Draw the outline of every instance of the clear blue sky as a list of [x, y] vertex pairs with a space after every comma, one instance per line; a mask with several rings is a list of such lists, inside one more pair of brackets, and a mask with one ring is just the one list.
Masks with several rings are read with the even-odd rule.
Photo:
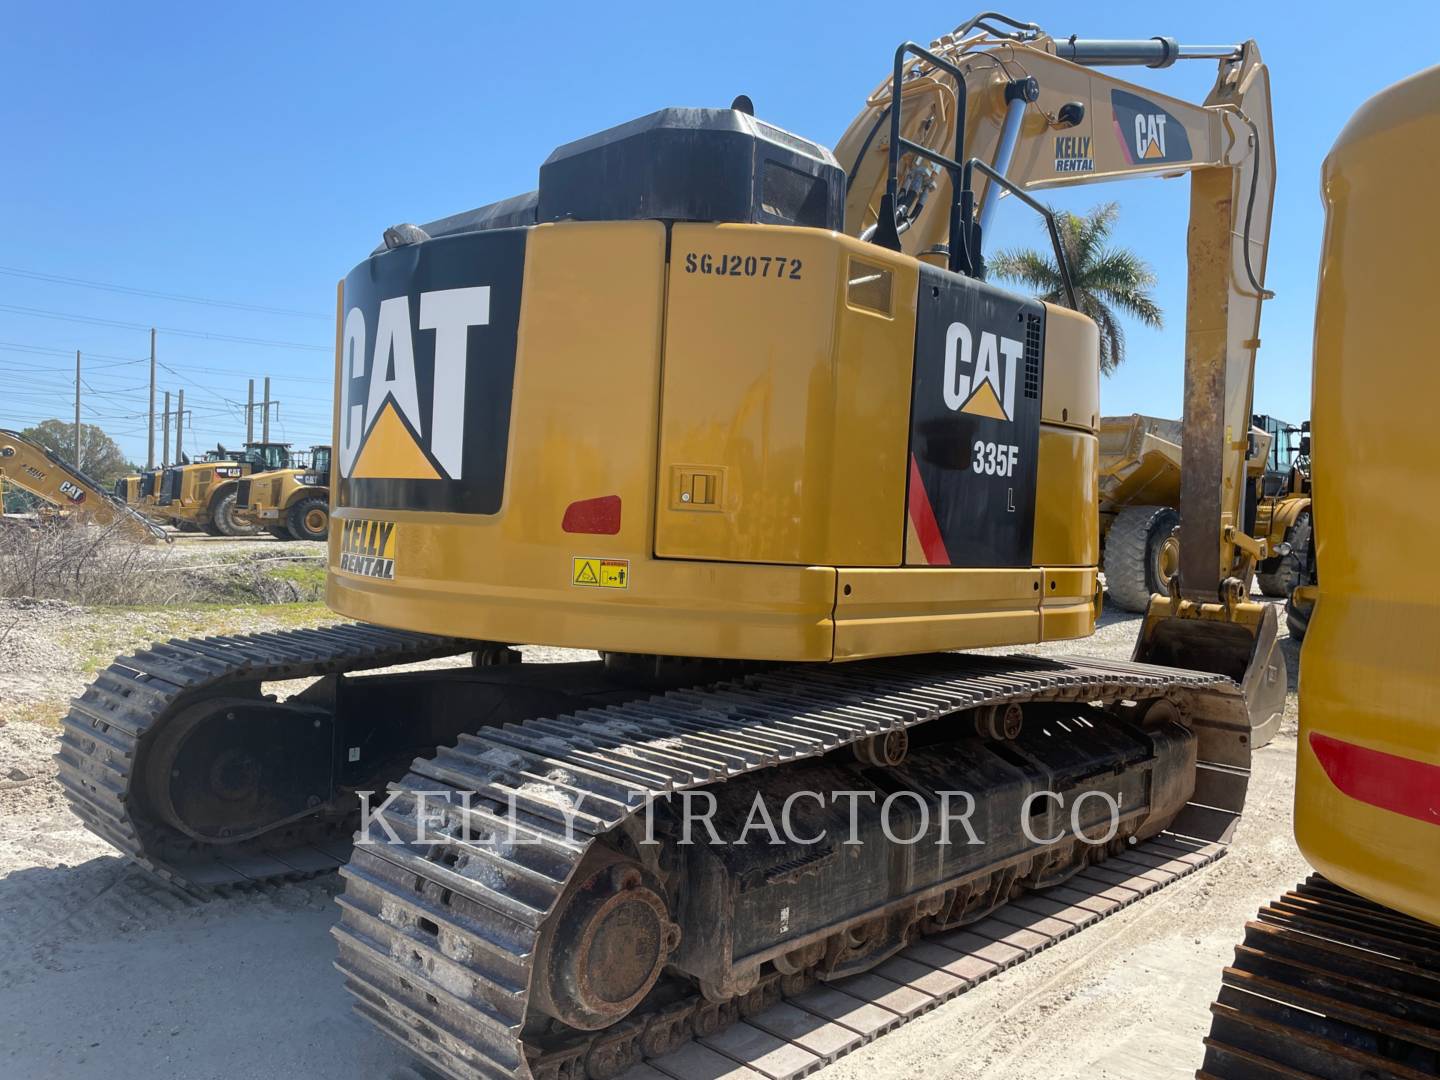
[[[88, 353], [86, 419], [110, 430], [134, 459], [145, 457], [146, 365], [148, 332], [107, 323], [160, 326], [161, 389], [184, 386], [195, 415], [186, 448], [241, 441], [246, 377], [270, 374], [281, 405], [276, 433], [299, 445], [328, 440], [335, 282], [397, 221], [425, 221], [533, 188], [539, 163], [555, 145], [667, 105], [723, 105], [748, 92], [764, 119], [833, 145], [905, 37], [927, 42], [972, 13], [961, 6], [749, 3], [706, 4], [44, 4], [8, 4], [0, 93], [0, 205], [4, 218], [0, 267], [298, 313], [286, 314], [195, 304], [0, 273], [0, 426], [70, 415], [74, 349]], [[1265, 307], [1256, 408], [1298, 421], [1307, 414], [1313, 304], [1322, 217], [1318, 195], [1319, 164], [1345, 119], [1374, 91], [1435, 61], [1440, 11], [1434, 3], [1398, 3], [1374, 10], [1329, 3], [1064, 4], [1048, 0], [1008, 11], [1062, 36], [1143, 37], [1162, 33], [1196, 45], [1256, 38], [1272, 70], [1279, 181], [1268, 283], [1279, 295]], [[1076, 210], [1113, 197], [1123, 206], [1117, 241], [1135, 247], [1153, 264], [1170, 326], [1161, 333], [1130, 327], [1128, 363], [1101, 388], [1104, 411], [1180, 414], [1187, 180], [1146, 180], [1054, 193], [1054, 204]], [[1132, 69], [1142, 83], [1199, 101], [1213, 80], [1213, 64], [1197, 61], [1158, 73]], [[987, 241], [1040, 241], [1030, 222], [1006, 215]], [[306, 348], [242, 343], [202, 334], [293, 343]]]

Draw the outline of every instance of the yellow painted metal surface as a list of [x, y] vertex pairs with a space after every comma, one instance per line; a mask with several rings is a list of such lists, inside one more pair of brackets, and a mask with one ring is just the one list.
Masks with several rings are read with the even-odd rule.
[[[525, 271], [504, 504], [497, 515], [440, 514], [333, 507], [333, 520], [382, 519], [396, 524], [396, 581], [331, 572], [326, 602], [344, 615], [392, 626], [484, 639], [625, 651], [723, 657], [770, 656], [798, 661], [831, 658], [834, 569], [728, 565], [656, 559], [653, 554], [656, 456], [666, 264], [664, 227], [656, 222], [546, 225], [531, 231]], [[621, 499], [621, 526], [615, 535], [567, 535], [560, 526], [570, 502], [613, 495]], [[572, 582], [575, 558], [629, 560], [628, 588], [584, 588]], [[330, 565], [337, 566], [342, 526], [331, 529]]]
[[[669, 496], [658, 511], [655, 552], [664, 557], [789, 564], [898, 565], [901, 557], [918, 268], [914, 260], [821, 230], [773, 226], [680, 224], [673, 227], [659, 452], [660, 483]], [[716, 477], [708, 493], [681, 479], [699, 469]], [[881, 305], [871, 280], [888, 276]]]
[[1440, 787], [1420, 781], [1412, 790], [1414, 815], [1347, 795], [1316, 753], [1327, 738], [1392, 757], [1366, 757], [1382, 778], [1381, 798], [1405, 794], [1404, 777], [1440, 777], [1440, 693], [1440, 567], [1435, 560], [1440, 494], [1434, 467], [1433, 407], [1440, 394], [1440, 370], [1424, 347], [1426, 314], [1433, 305], [1435, 252], [1440, 249], [1440, 221], [1426, 209], [1432, 201], [1434, 148], [1440, 140], [1440, 68], [1433, 68], [1371, 98], [1344, 129], [1324, 166], [1323, 195], [1327, 212], [1316, 320], [1312, 429], [1316, 434], [1312, 491], [1320, 589], [1302, 652], [1296, 836], [1305, 857], [1329, 878], [1376, 901], [1440, 925]]
[[[833, 233], [762, 226], [676, 226], [667, 267], [665, 231], [657, 222], [549, 224], [532, 229], [527, 245], [503, 506], [493, 516], [335, 507], [327, 602], [342, 614], [381, 624], [482, 639], [658, 654], [821, 661], [1008, 644], [1089, 634], [1095, 619], [1096, 334], [1088, 320], [1052, 309], [1047, 343], [1035, 543], [1044, 565], [1001, 570], [902, 568], [917, 262]], [[345, 521], [393, 524], [394, 579], [339, 568]], [[566, 533], [561, 524], [571, 503], [614, 496], [621, 504], [619, 531], [608, 535]], [[698, 271], [700, 255], [738, 257], [743, 274], [716, 280]], [[785, 259], [786, 279], [745, 274], [747, 258]], [[599, 585], [578, 579], [593, 564]]]
[[[1033, 560], [1039, 566], [1095, 567], [1098, 563], [1098, 437], [1099, 409], [1098, 330], [1092, 321], [1068, 309], [1046, 305], [1045, 361], [1039, 450]], [[1077, 636], [1068, 632], [1044, 635], [1048, 638]]]

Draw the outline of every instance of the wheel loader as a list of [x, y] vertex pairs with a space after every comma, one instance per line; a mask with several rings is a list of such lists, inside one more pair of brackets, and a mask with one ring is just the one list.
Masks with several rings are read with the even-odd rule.
[[1270, 416], [1256, 415], [1253, 422], [1271, 436], [1265, 468], [1256, 485], [1253, 534], [1266, 538], [1272, 556], [1257, 563], [1257, 585], [1265, 596], [1287, 599], [1306, 580], [1312, 525], [1309, 420], [1297, 426]]
[[[1101, 563], [1110, 601], [1126, 611], [1145, 611], [1151, 595], [1164, 590], [1178, 563], [1180, 515], [1179, 506], [1182, 452], [1180, 422], [1137, 414], [1101, 418], [1099, 478]], [[1252, 416], [1247, 458], [1246, 531], [1264, 545], [1256, 564], [1256, 582], [1264, 596], [1287, 597], [1300, 580], [1309, 530], [1308, 457], [1295, 466], [1296, 448], [1290, 437], [1301, 430], [1267, 416]]]
[[1260, 910], [1224, 972], [1198, 1077], [1202, 1080], [1269, 1080], [1275, 1078], [1406, 1080], [1440, 1075], [1440, 694], [1440, 575], [1432, 557], [1430, 519], [1440, 490], [1431, 463], [1430, 408], [1440, 390], [1440, 372], [1417, 345], [1413, 312], [1429, 304], [1437, 280], [1433, 257], [1440, 234], [1435, 216], [1413, 212], [1429, 198], [1433, 145], [1440, 136], [1440, 66], [1386, 88], [1363, 105], [1342, 131], [1322, 166], [1322, 195], [1326, 213], [1315, 321], [1313, 380], [1315, 558], [1320, 571], [1302, 652], [1294, 825], [1296, 843], [1316, 874]]
[[329, 530], [330, 445], [316, 445], [309, 450], [309, 465], [254, 474], [239, 481], [236, 498], [236, 515], [265, 528], [278, 538], [319, 541], [327, 539]]
[[289, 444], [278, 443], [248, 442], [242, 452], [231, 452], [220, 446], [204, 454], [201, 461], [183, 463], [164, 470], [155, 501], [155, 513], [186, 531], [206, 531], [209, 535], [235, 537], [255, 534], [259, 527], [236, 512], [239, 480], [254, 473], [286, 468], [289, 463]]
[[[925, 47], [907, 41], [835, 150], [760, 120], [743, 94], [728, 108], [667, 108], [557, 148], [529, 194], [425, 224], [396, 223], [337, 288], [337, 388], [327, 604], [354, 622], [325, 629], [173, 641], [116, 661], [71, 707], [62, 742], [60, 782], [87, 825], [152, 872], [196, 888], [268, 881], [343, 867], [338, 963], [360, 1014], [446, 1077], [612, 1078], [808, 987], [874, 968], [925, 934], [952, 934], [1029, 890], [1047, 889], [1161, 831], [1223, 842], [1242, 810], [1251, 751], [1277, 728], [1286, 687], [1273, 607], [1247, 599], [1260, 543], [1243, 531], [1245, 452], [1274, 178], [1267, 70], [1253, 41], [1216, 47], [1061, 37], [992, 13]], [[1098, 617], [1098, 331], [1069, 290], [1041, 300], [986, 283], [983, 250], [1002, 191], [1015, 214], [1044, 219], [1062, 272], [1068, 256], [1038, 191], [1079, 181], [1189, 175], [1191, 227], [1182, 508], [1188, 536], [1166, 594], [1153, 598], [1131, 663], [965, 651], [1087, 637]], [[1201, 105], [1162, 95], [1099, 69], [1210, 61], [1218, 75]], [[594, 649], [596, 661], [529, 663], [515, 645]], [[945, 841], [960, 796], [971, 794], [979, 844]], [[472, 658], [465, 666], [382, 674], [378, 669], [446, 656]], [[785, 823], [785, 838], [743, 840], [755, 813]], [[890, 842], [897, 791], [904, 823], [924, 844]], [[285, 701], [261, 693], [266, 682], [312, 680]], [[691, 843], [696, 807], [715, 831]]]

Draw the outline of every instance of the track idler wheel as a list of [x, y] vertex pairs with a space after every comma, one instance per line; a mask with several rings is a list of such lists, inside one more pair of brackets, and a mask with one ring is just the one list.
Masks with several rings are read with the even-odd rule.
[[1013, 740], [1019, 736], [1023, 725], [1023, 708], [1019, 703], [987, 705], [975, 711], [976, 732], [981, 737], [988, 740]]
[[220, 697], [203, 700], [185, 709], [159, 729], [138, 762], [146, 802], [159, 820], [189, 838], [207, 844], [237, 843], [320, 811], [332, 798], [333, 719], [327, 710], [248, 697]]
[[909, 734], [904, 728], [896, 728], [886, 733], [866, 738], [854, 744], [854, 752], [857, 760], [867, 765], [882, 767], [895, 767], [902, 764], [908, 754], [909, 744]]
[[587, 1031], [600, 1030], [623, 1019], [648, 995], [680, 941], [681, 931], [672, 918], [661, 885], [636, 862], [617, 853], [603, 850], [593, 853], [577, 871], [549, 919], [538, 950], [530, 1001], [542, 1012], [574, 1028]]

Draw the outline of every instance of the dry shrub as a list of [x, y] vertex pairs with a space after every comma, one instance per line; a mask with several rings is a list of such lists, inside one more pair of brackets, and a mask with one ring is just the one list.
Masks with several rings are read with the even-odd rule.
[[323, 593], [323, 571], [319, 589], [314, 586], [314, 576], [283, 569], [287, 564], [246, 556], [230, 559], [206, 557], [200, 565], [190, 564], [170, 545], [138, 543], [120, 526], [103, 527], [72, 521], [36, 525], [6, 524], [0, 534], [0, 596], [65, 600], [76, 604], [114, 606], [171, 606], [210, 602], [247, 603], [277, 603], [318, 599]]

